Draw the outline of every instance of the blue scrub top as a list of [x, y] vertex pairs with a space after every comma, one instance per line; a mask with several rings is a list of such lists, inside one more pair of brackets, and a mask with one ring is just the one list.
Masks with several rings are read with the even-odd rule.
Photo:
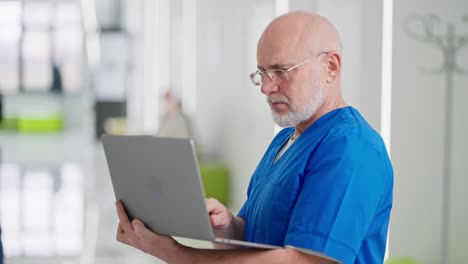
[[245, 240], [282, 246], [287, 245], [319, 251], [345, 263], [382, 263], [384, 257], [390, 213], [392, 207], [393, 171], [383, 140], [379, 135], [364, 119], [357, 110], [351, 107], [345, 107], [330, 112], [318, 119], [297, 139], [275, 164], [274, 159], [281, 148], [294, 132], [294, 128], [286, 128], [278, 133], [264, 155], [253, 175], [247, 192], [248, 198], [238, 215], [246, 221]]

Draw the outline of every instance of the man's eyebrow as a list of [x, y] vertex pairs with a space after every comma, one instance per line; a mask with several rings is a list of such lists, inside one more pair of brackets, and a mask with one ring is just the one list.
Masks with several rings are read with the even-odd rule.
[[278, 63], [274, 64], [270, 67], [276, 69], [281, 69], [288, 68], [292, 65], [288, 64], [283, 64]]
[[[268, 67], [268, 68], [275, 69], [282, 69], [291, 67], [291, 64], [281, 64], [277, 63], [275, 64], [274, 64]], [[258, 65], [257, 68], [260, 70], [265, 70], [265, 68], [263, 67]]]

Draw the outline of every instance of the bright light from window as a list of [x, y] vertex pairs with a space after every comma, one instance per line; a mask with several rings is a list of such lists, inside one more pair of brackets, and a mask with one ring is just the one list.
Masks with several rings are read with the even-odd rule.
[[382, 72], [381, 95], [381, 134], [384, 140], [388, 150], [390, 153], [390, 144], [391, 122], [391, 107], [392, 85], [392, 46], [393, 8], [393, 0], [385, 0], [383, 3], [383, 15], [382, 38]]
[[[391, 112], [392, 80], [392, 47], [393, 9], [393, 0], [383, 0], [383, 5], [382, 37], [382, 56], [381, 101], [381, 122], [380, 133], [386, 145], [389, 156], [391, 151], [390, 145], [391, 143]], [[389, 252], [388, 248], [389, 242], [389, 238], [387, 238], [387, 246], [385, 255], [385, 259], [387, 259]]]

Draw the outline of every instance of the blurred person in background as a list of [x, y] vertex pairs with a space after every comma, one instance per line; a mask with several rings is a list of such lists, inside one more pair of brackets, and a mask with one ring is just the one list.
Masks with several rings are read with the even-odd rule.
[[117, 211], [120, 221], [117, 232], [117, 240], [171, 263], [335, 263], [321, 257], [305, 253], [303, 249], [321, 252], [343, 263], [383, 263], [393, 194], [393, 170], [382, 138], [365, 120], [357, 110], [345, 102], [342, 96], [341, 83], [342, 50], [340, 38], [334, 26], [322, 16], [305, 12], [292, 12], [279, 17], [271, 22], [260, 37], [257, 48], [257, 58], [258, 70], [249, 75], [252, 81], [265, 94], [275, 122], [285, 128], [276, 135], [253, 174], [247, 192], [247, 199], [237, 216], [228, 211], [224, 205], [214, 199], [207, 199], [207, 209], [216, 236], [280, 246], [282, 249], [266, 250], [238, 248], [222, 249], [221, 245], [215, 244], [216, 250], [190, 248], [180, 244], [171, 237], [155, 234], [145, 227], [144, 223], [137, 219], [130, 221], [121, 202], [116, 202]]
[[182, 110], [182, 106], [181, 102], [171, 91], [167, 91], [164, 95], [164, 102], [166, 107], [166, 111], [163, 117], [160, 128], [157, 135], [161, 137], [187, 138], [193, 138], [191, 123], [190, 119], [188, 118]]
[[182, 102], [172, 91], [168, 91], [164, 93], [163, 99], [165, 108], [163, 118], [162, 116], [161, 124], [156, 136], [160, 137], [179, 138], [188, 138], [193, 140], [197, 154], [198, 158], [202, 159], [203, 155], [202, 148], [192, 126], [193, 124], [189, 116], [185, 114], [182, 108]]

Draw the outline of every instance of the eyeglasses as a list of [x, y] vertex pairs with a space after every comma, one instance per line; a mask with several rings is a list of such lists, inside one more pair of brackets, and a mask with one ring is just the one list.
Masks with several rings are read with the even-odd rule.
[[250, 74], [250, 78], [252, 82], [255, 86], [260, 86], [264, 83], [265, 76], [267, 76], [273, 81], [275, 81], [278, 77], [278, 79], [283, 81], [287, 81], [289, 80], [288, 73], [294, 69], [302, 65], [311, 60], [320, 56], [321, 55], [328, 53], [328, 51], [324, 51], [317, 54], [317, 55], [307, 59], [287, 69], [280, 69], [262, 70], [258, 70]]

